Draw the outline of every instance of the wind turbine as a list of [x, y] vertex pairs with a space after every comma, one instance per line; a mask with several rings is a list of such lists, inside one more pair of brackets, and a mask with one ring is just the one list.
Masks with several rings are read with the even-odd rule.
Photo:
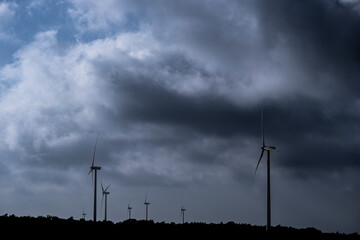
[[82, 213], [83, 220], [87, 220], [85, 218], [86, 214], [84, 210], [84, 207]]
[[269, 231], [271, 226], [271, 203], [270, 184], [270, 152], [273, 151], [279, 151], [273, 146], [269, 146], [265, 145], [264, 126], [264, 119], [263, 121], [264, 116], [263, 112], [263, 108], [262, 106], [261, 117], [262, 137], [262, 145], [261, 149], [262, 149], [255, 171], [254, 175], [255, 177], [256, 172], [261, 161], [263, 156], [264, 152], [267, 151], [267, 221], [266, 230]]
[[146, 221], [148, 221], [148, 205], [151, 203], [147, 202], [147, 192], [145, 196], [145, 200], [144, 204], [146, 207]]
[[184, 214], [186, 210], [183, 206], [182, 204], [181, 207], [181, 212], [182, 220], [182, 224], [184, 224]]
[[128, 218], [130, 221], [131, 217], [131, 213], [132, 207], [130, 206], [130, 202], [128, 205]]
[[95, 171], [95, 176], [94, 193], [94, 204], [93, 217], [93, 221], [96, 222], [96, 214], [97, 210], [96, 206], [97, 194], [97, 171], [100, 170], [101, 170], [101, 168], [100, 166], [96, 166], [94, 165], [95, 161], [95, 157], [97, 142], [98, 142], [98, 138], [97, 136], [94, 148], [92, 164], [89, 171], [88, 176], [91, 172], [92, 176], [92, 181], [93, 179], [93, 174]]
[[102, 206], [104, 197], [105, 195], [105, 213], [104, 220], [107, 221], [107, 195], [111, 193], [106, 190], [110, 187], [111, 184], [109, 185], [104, 189], [103, 185], [101, 182], [102, 193], [102, 197], [101, 208]]

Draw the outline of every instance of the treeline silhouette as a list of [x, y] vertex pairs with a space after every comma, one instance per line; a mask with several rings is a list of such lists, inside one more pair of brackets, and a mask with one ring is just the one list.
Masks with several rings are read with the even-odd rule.
[[24, 237], [28, 238], [32, 237], [48, 239], [56, 238], [57, 239], [66, 238], [83, 237], [111, 237], [111, 239], [132, 239], [142, 237], [153, 239], [177, 239], [181, 238], [192, 239], [196, 238], [207, 239], [242, 239], [262, 237], [278, 239], [344, 239], [349, 240], [356, 239], [360, 239], [360, 235], [357, 233], [348, 234], [340, 233], [324, 233], [317, 229], [313, 228], [307, 228], [299, 229], [291, 227], [279, 226], [272, 227], [270, 231], [266, 231], [265, 226], [256, 226], [248, 224], [241, 224], [232, 222], [215, 224], [211, 223], [193, 222], [184, 224], [159, 222], [132, 219], [116, 223], [109, 221], [100, 221], [95, 223], [89, 220], [87, 221], [83, 219], [76, 220], [72, 217], [64, 219], [54, 216], [38, 217], [24, 216], [18, 217], [18, 216], [6, 214], [0, 217], [0, 229], [4, 236], [19, 238]]

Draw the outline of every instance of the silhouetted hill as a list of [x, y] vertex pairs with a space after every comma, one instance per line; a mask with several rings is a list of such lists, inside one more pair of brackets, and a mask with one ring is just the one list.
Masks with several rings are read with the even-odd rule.
[[312, 228], [298, 229], [290, 227], [278, 226], [272, 228], [270, 232], [266, 232], [264, 226], [255, 226], [247, 224], [239, 224], [232, 222], [216, 224], [209, 224], [196, 222], [192, 223], [179, 224], [162, 222], [156, 223], [152, 221], [136, 220], [127, 220], [122, 222], [114, 223], [109, 221], [105, 222], [96, 222], [81, 220], [74, 220], [73, 218], [63, 219], [54, 216], [40, 217], [19, 217], [12, 215], [4, 215], [0, 217], [0, 228], [3, 235], [19, 238], [20, 237], [33, 237], [50, 239], [55, 238], [94, 237], [109, 237], [117, 239], [146, 237], [160, 239], [184, 238], [189, 239], [199, 238], [204, 239], [208, 238], [231, 239], [244, 239], [258, 237], [262, 237], [280, 239], [322, 239], [331, 240], [333, 239], [360, 240], [360, 236], [356, 233], [351, 234], [329, 233], [323, 233], [319, 230]]

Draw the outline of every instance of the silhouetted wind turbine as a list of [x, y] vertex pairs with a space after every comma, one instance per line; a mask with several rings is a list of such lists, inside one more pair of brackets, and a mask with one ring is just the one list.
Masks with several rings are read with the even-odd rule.
[[109, 185], [104, 189], [103, 185], [102, 184], [101, 182], [102, 194], [102, 198], [101, 207], [102, 209], [103, 200], [105, 195], [105, 213], [104, 220], [107, 221], [107, 195], [111, 193], [106, 190], [110, 187], [111, 184]]
[[92, 164], [89, 171], [88, 176], [91, 172], [92, 176], [92, 181], [93, 179], [93, 174], [95, 171], [95, 175], [94, 192], [94, 204], [93, 217], [93, 221], [96, 222], [96, 214], [97, 210], [96, 206], [97, 194], [97, 170], [101, 170], [101, 167], [97, 166], [94, 165], [95, 159], [96, 148], [98, 140], [98, 138], [97, 136], [94, 148]]
[[147, 192], [145, 196], [145, 200], [144, 204], [146, 207], [146, 221], [148, 221], [148, 205], [151, 203], [147, 202]]
[[130, 202], [128, 205], [128, 218], [130, 221], [131, 217], [131, 213], [132, 207], [130, 206]]
[[85, 220], [86, 213], [84, 211], [84, 207], [83, 209], [82, 216], [85, 221], [86, 219]]
[[183, 206], [182, 204], [181, 206], [181, 210], [182, 220], [182, 224], [184, 224], [184, 214], [186, 210]]
[[262, 106], [261, 117], [262, 137], [262, 145], [261, 149], [262, 149], [255, 171], [254, 176], [262, 159], [265, 150], [266, 152], [267, 150], [267, 222], [266, 229], [267, 231], [270, 230], [271, 224], [271, 203], [270, 184], [270, 151], [279, 151], [273, 146], [267, 146], [265, 145], [264, 126], [264, 119], [263, 108]]

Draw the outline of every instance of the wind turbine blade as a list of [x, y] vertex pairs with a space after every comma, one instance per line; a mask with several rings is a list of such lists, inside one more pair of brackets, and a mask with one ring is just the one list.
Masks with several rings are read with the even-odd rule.
[[102, 192], [104, 193], [105, 190], [104, 189], [102, 182], [101, 183]]
[[146, 191], [145, 199], [145, 203], [147, 203], [147, 193]]
[[91, 179], [92, 185], [94, 185], [93, 174], [93, 169], [91, 169]]
[[93, 185], [93, 168], [89, 168], [91, 169], [89, 170], [88, 174], [89, 176], [91, 172], [91, 181]]
[[106, 192], [107, 190], [111, 185], [110, 183], [105, 189]]
[[92, 166], [94, 166], [95, 158], [96, 149], [99, 136], [97, 136], [95, 144], [94, 149], [93, 155]]
[[262, 104], [261, 115], [261, 121], [262, 135], [262, 141], [263, 147], [265, 146], [265, 142], [264, 131], [264, 115], [263, 110], [263, 106]]
[[254, 175], [255, 175], [257, 170], [262, 158], [264, 153], [264, 149], [263, 148], [259, 159], [255, 170]]

